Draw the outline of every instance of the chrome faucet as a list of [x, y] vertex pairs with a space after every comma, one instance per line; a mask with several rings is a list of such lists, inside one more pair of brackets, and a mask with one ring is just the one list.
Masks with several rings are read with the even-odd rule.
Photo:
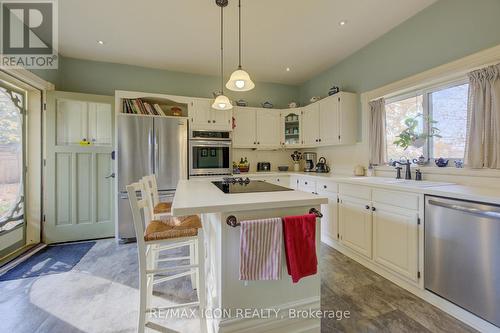
[[[397, 167], [395, 166], [398, 164], [402, 166], [405, 166], [405, 180], [410, 180], [412, 179], [411, 172], [411, 163], [409, 159], [407, 159], [405, 164], [399, 161], [395, 161], [393, 162], [393, 166]], [[396, 168], [398, 176], [400, 176], [400, 169]]]

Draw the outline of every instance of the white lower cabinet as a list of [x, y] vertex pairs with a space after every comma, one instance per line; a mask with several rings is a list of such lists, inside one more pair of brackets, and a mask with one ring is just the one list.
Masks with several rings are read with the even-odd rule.
[[368, 258], [372, 258], [372, 220], [371, 207], [365, 200], [341, 196], [339, 202], [340, 242], [347, 247]]
[[300, 180], [299, 178], [298, 189], [298, 190], [315, 194], [316, 192], [316, 182], [313, 180], [306, 178], [301, 178]]
[[361, 255], [360, 257], [393, 275], [415, 284], [419, 282], [419, 209], [423, 196], [414, 193], [375, 188], [367, 186], [342, 183], [338, 184], [331, 180], [306, 176], [292, 175], [289, 181], [291, 188], [320, 195], [328, 198], [328, 203], [321, 206], [323, 217], [321, 223], [322, 240], [328, 243], [333, 242], [340, 245], [339, 250], [345, 249], [345, 254], [355, 253]]
[[375, 211], [373, 211], [373, 258], [375, 262], [401, 275], [414, 281], [418, 281], [418, 213], [419, 212], [374, 202]]
[[299, 184], [299, 177], [295, 176], [290, 176], [289, 183], [289, 187], [295, 190], [298, 190]]
[[321, 205], [321, 212], [323, 216], [321, 223], [321, 231], [322, 239], [333, 240], [337, 240], [339, 232], [338, 231], [338, 210], [337, 199], [338, 197], [336, 193], [330, 193], [317, 191], [319, 195], [324, 196], [328, 198], [328, 204]]

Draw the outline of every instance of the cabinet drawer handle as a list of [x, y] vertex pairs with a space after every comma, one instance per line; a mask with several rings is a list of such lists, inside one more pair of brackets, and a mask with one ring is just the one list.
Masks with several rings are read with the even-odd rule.
[[372, 211], [376, 211], [376, 208], [374, 207], [371, 208]]
[[322, 186], [325, 188], [323, 189], [327, 189], [327, 186], [326, 185]]
[[211, 121], [214, 123], [216, 123], [216, 120]]
[[308, 185], [308, 182], [305, 182], [305, 185]]
[[320, 143], [321, 141], [321, 139], [317, 139], [319, 140]]
[[209, 121], [208, 119], [208, 123], [211, 123], [210, 119]]
[[365, 209], [369, 210], [371, 208], [369, 207], [371, 206], [367, 205], [366, 204]]

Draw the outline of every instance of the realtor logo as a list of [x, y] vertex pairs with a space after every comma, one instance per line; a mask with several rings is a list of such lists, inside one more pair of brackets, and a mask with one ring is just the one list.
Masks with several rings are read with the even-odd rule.
[[1, 67], [23, 67], [29, 69], [56, 69], [58, 64], [57, 45], [57, 4], [56, 0], [34, 1], [12, 1], [0, 0], [1, 34], [1, 46], [0, 61]]

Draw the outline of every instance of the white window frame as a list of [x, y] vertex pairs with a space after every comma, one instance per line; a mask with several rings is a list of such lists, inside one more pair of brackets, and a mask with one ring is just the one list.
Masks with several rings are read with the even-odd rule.
[[[438, 84], [423, 88], [414, 90], [390, 97], [385, 100], [385, 105], [389, 104], [417, 96], [422, 95], [422, 105], [423, 117], [426, 119], [432, 118], [432, 107], [430, 103], [429, 95], [435, 92], [469, 83], [468, 79], [466, 76], [443, 83]], [[433, 149], [432, 138], [427, 138], [423, 150], [423, 156], [429, 161], [431, 166], [435, 166], [435, 157], [431, 157], [433, 154]], [[449, 158], [444, 156], [442, 157], [450, 160], [449, 167], [453, 166], [455, 160], [463, 160], [463, 158]], [[424, 122], [424, 132], [428, 134], [429, 128], [429, 122]]]

